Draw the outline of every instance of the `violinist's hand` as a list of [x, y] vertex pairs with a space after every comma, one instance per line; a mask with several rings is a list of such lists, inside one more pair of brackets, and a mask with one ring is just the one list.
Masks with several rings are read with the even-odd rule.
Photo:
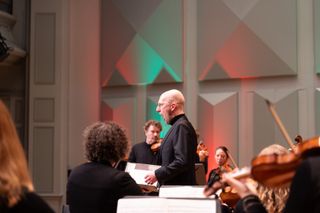
[[220, 182], [221, 181], [217, 181], [215, 182], [210, 186], [207, 185], [204, 189], [203, 194], [207, 197], [208, 197], [215, 194], [216, 192], [224, 186], [224, 183]]
[[199, 158], [200, 162], [204, 162], [206, 158], [207, 158], [209, 154], [208, 151], [202, 150], [200, 151], [199, 152]]
[[154, 172], [152, 173], [151, 173], [145, 176], [145, 181], [146, 183], [151, 185], [152, 184], [156, 182], [157, 180], [156, 176], [155, 176]]
[[245, 197], [249, 195], [255, 194], [254, 191], [252, 191], [250, 186], [247, 185], [246, 180], [241, 181], [234, 178], [231, 173], [226, 173], [222, 174], [222, 181], [227, 183], [236, 190], [238, 194], [241, 198]]

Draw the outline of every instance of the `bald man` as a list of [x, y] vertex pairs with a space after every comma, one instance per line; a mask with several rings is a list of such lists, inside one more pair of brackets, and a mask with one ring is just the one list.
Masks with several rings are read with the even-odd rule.
[[162, 116], [166, 123], [172, 125], [165, 137], [160, 147], [159, 154], [158, 163], [161, 167], [145, 177], [146, 183], [151, 184], [157, 181], [162, 185], [196, 185], [195, 174], [195, 166], [194, 166], [198, 159], [196, 152], [197, 142], [197, 138], [195, 130], [192, 125], [188, 120], [184, 112], [184, 106], [185, 100], [183, 94], [179, 91], [174, 89], [162, 93], [158, 101], [158, 104], [156, 110]]

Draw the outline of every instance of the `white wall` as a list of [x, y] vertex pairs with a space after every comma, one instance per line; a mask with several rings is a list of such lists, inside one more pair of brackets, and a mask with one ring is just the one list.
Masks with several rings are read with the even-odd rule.
[[61, 207], [65, 200], [67, 177], [67, 169], [84, 162], [82, 143], [82, 132], [85, 126], [99, 120], [99, 75], [100, 59], [99, 55], [100, 32], [99, 28], [100, 18], [100, 0], [94, 0], [31, 0], [30, 59], [29, 134], [29, 163], [35, 184], [37, 192], [43, 196], [57, 212], [61, 212]]
[[69, 131], [68, 139], [69, 143], [68, 150], [69, 150], [68, 165], [71, 168], [84, 161], [82, 141], [83, 141], [82, 132], [84, 128], [94, 122], [99, 120], [100, 116], [99, 108], [100, 106], [100, 84], [99, 80], [100, 62], [100, 0], [89, 1], [83, 0], [74, 0], [70, 2], [70, 65], [69, 88], [69, 122]]

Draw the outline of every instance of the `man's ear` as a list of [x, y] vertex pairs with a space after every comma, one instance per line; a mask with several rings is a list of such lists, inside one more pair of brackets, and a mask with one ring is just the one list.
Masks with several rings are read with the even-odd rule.
[[174, 111], [176, 108], [176, 104], [174, 103], [173, 102], [170, 106], [171, 111]]

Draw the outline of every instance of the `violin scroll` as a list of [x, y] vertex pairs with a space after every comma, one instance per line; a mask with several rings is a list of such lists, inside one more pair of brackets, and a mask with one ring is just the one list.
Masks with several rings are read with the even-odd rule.
[[199, 157], [200, 162], [204, 162], [207, 157], [208, 157], [209, 153], [207, 148], [203, 142], [200, 142], [197, 147], [197, 151], [196, 151]]

